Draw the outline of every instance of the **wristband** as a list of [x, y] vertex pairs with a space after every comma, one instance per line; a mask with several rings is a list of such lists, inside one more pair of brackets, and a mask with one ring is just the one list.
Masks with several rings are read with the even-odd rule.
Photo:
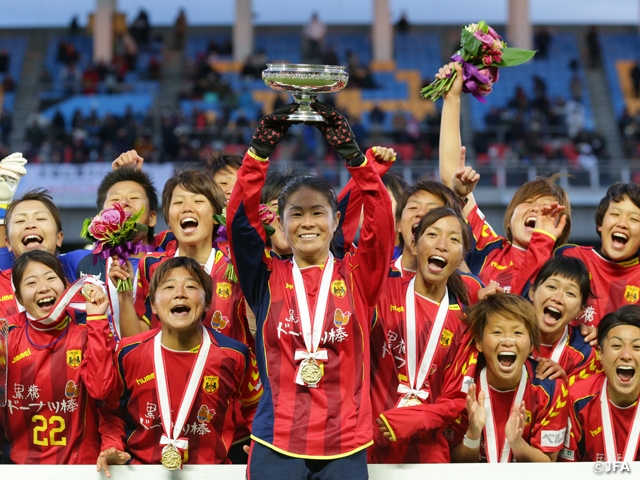
[[480, 444], [480, 438], [479, 438], [475, 440], [469, 439], [466, 434], [465, 434], [463, 438], [463, 445], [468, 448], [472, 449], [476, 449], [479, 448]]

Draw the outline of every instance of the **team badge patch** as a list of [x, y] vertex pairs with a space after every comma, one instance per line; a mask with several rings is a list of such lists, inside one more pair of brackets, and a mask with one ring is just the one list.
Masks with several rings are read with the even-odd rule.
[[349, 312], [345, 312], [343, 313], [341, 309], [336, 309], [334, 313], [334, 322], [335, 326], [339, 328], [347, 325], [349, 321], [351, 313]]
[[210, 410], [208, 406], [206, 405], [202, 405], [199, 410], [197, 416], [197, 420], [201, 423], [210, 422], [210, 421], [215, 414], [215, 410]]
[[73, 380], [69, 380], [66, 384], [65, 389], [65, 396], [70, 399], [78, 397], [79, 393], [79, 386], [75, 384]]
[[69, 367], [74, 368], [78, 368], [80, 365], [82, 358], [82, 354], [81, 350], [68, 350], [66, 351], [67, 359], [67, 363]]
[[331, 284], [331, 291], [333, 295], [339, 298], [343, 298], [346, 294], [346, 286], [344, 280], [334, 280]]
[[211, 325], [214, 330], [218, 331], [222, 331], [227, 326], [229, 322], [227, 317], [222, 315], [222, 313], [218, 310], [216, 310], [213, 315], [211, 321]]
[[212, 394], [216, 392], [218, 388], [219, 382], [219, 377], [217, 376], [204, 376], [203, 383], [203, 388], [206, 393]]
[[631, 285], [626, 286], [625, 295], [625, 299], [629, 304], [637, 303], [640, 298], [640, 287]]
[[224, 282], [218, 282], [216, 285], [216, 294], [219, 298], [223, 299], [227, 299], [231, 296], [232, 292], [232, 286], [230, 283]]
[[450, 331], [446, 329], [443, 329], [440, 340], [440, 343], [439, 341], [441, 347], [446, 348], [450, 347], [454, 334]]
[[525, 413], [525, 425], [527, 425], [531, 424], [532, 416], [532, 412], [528, 410], [526, 410]]

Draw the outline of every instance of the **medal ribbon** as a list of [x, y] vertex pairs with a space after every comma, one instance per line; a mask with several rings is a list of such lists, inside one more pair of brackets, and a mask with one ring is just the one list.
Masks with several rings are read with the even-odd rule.
[[425, 401], [428, 396], [428, 391], [420, 390], [432, 366], [435, 353], [442, 331], [449, 306], [448, 289], [445, 289], [445, 293], [439, 305], [437, 314], [430, 333], [427, 347], [421, 361], [419, 369], [416, 377], [417, 342], [416, 321], [415, 292], [415, 277], [409, 283], [407, 290], [405, 299], [406, 311], [406, 359], [408, 374], [409, 387], [403, 384], [398, 385], [398, 393], [403, 395], [402, 401], [407, 402], [412, 396], [416, 396]]
[[165, 447], [172, 446], [178, 449], [181, 453], [188, 449], [188, 439], [180, 436], [185, 423], [193, 405], [209, 351], [211, 342], [206, 328], [202, 325], [202, 344], [182, 397], [172, 432], [171, 427], [171, 411], [164, 363], [161, 346], [162, 330], [154, 337], [154, 354], [153, 359], [156, 378], [156, 388], [158, 395], [160, 410], [160, 415], [164, 431], [159, 444]]
[[[496, 427], [492, 409], [490, 394], [490, 389], [487, 379], [486, 366], [481, 371], [480, 377], [481, 385], [481, 390], [485, 392], [485, 400], [486, 422], [484, 431], [485, 435], [486, 453], [488, 463], [508, 463], [511, 452], [510, 446], [505, 434], [504, 442], [500, 457], [498, 457], [498, 449], [496, 431]], [[521, 377], [517, 392], [515, 396], [513, 405], [522, 401], [526, 387], [527, 371], [523, 364]]]
[[[601, 413], [604, 439], [605, 453], [607, 462], [618, 462], [616, 444], [614, 436], [614, 430], [610, 412], [609, 400], [607, 390], [607, 380], [605, 376], [600, 397]], [[636, 456], [640, 439], [640, 415], [639, 410], [640, 401], [636, 406], [632, 426], [628, 434], [627, 440], [621, 461], [626, 462], [634, 461]]]
[[330, 251], [324, 267], [312, 325], [305, 286], [300, 270], [294, 257], [292, 273], [303, 339], [305, 344], [307, 356], [302, 356], [302, 352], [296, 351], [294, 358], [295, 361], [302, 360], [297, 369], [295, 382], [300, 385], [306, 385], [301, 377], [301, 368], [304, 363], [308, 363], [310, 359], [327, 361], [328, 359], [326, 350], [318, 351], [324, 323], [330, 287], [334, 266], [334, 258]]
[[559, 361], [565, 348], [569, 332], [568, 326], [566, 326], [564, 332], [562, 336], [554, 348], [553, 352], [551, 356], [551, 360], [559, 364]]
[[0, 318], [0, 408], [5, 407], [7, 398], [7, 385], [8, 363], [8, 321], [4, 318]]

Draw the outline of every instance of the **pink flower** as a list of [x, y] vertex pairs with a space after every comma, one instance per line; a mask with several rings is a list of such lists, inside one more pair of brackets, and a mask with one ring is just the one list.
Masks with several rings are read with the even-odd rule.
[[277, 216], [268, 206], [264, 204], [260, 204], [259, 209], [259, 219], [263, 225], [269, 225], [276, 220]]
[[490, 80], [486, 83], [478, 83], [478, 90], [482, 96], [486, 96], [490, 94], [492, 90], [493, 84], [497, 82], [499, 78], [499, 71], [498, 67], [489, 67], [487, 68], [479, 69], [479, 73], [487, 77]]
[[482, 42], [482, 44], [488, 47], [491, 47], [497, 39], [496, 36], [492, 35], [489, 33], [483, 33], [482, 31], [478, 30], [473, 33], [474, 37]]
[[122, 225], [126, 220], [132, 216], [130, 213], [126, 212], [123, 208], [119, 203], [115, 203], [111, 208], [108, 208], [102, 211], [101, 216], [101, 221], [113, 225]]

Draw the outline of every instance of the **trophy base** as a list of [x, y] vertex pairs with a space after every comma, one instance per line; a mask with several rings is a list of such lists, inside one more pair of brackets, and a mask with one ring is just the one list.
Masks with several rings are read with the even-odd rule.
[[287, 120], [292, 122], [315, 123], [324, 123], [326, 122], [324, 118], [313, 110], [308, 111], [298, 111], [293, 113], [288, 116]]

